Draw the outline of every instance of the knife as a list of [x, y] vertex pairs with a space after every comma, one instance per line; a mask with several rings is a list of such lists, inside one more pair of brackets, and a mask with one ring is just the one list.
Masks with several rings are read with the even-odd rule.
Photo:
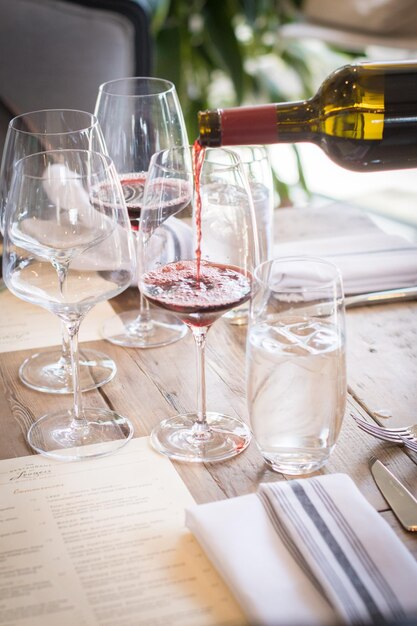
[[395, 515], [406, 530], [410, 531], [417, 532], [417, 499], [410, 493], [381, 461], [373, 458], [370, 462], [370, 468], [375, 481], [382, 494], [391, 507]]
[[413, 300], [417, 298], [417, 286], [413, 286], [409, 287], [389, 289], [385, 290], [353, 295], [346, 295], [344, 299], [345, 307], [348, 308], [373, 304], [382, 304], [386, 303]]

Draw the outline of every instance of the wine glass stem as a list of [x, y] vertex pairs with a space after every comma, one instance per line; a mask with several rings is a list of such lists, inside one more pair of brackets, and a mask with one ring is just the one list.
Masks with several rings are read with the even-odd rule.
[[[61, 367], [69, 371], [70, 367], [73, 369], [71, 351], [70, 336], [67, 323], [61, 320], [61, 356], [59, 362]], [[63, 297], [64, 294], [65, 286], [65, 282], [68, 270], [68, 263], [60, 263], [53, 260], [52, 264], [56, 270], [59, 283], [60, 292]], [[79, 328], [79, 321], [78, 326]]]
[[198, 431], [202, 433], [206, 432], [209, 428], [207, 423], [206, 414], [206, 388], [205, 365], [205, 344], [208, 327], [193, 327], [192, 329], [196, 347], [197, 363], [197, 420], [194, 426], [194, 432]]
[[[153, 331], [153, 322], [151, 316], [149, 303], [140, 290], [139, 291], [139, 311], [137, 316], [129, 325], [129, 332], [135, 335], [146, 337], [148, 335]], [[138, 276], [140, 276], [143, 259], [142, 260], [144, 245], [140, 238], [139, 231], [132, 231], [136, 248], [136, 271]]]
[[151, 317], [149, 304], [145, 297], [139, 292], [140, 296], [139, 305], [139, 312], [135, 319], [130, 323], [129, 327], [129, 331], [136, 335], [146, 337], [152, 332], [153, 328], [153, 322]]
[[81, 390], [80, 385], [79, 361], [78, 344], [78, 333], [80, 324], [80, 320], [76, 320], [78, 321], [66, 323], [66, 327], [69, 339], [72, 369], [73, 387], [74, 392], [73, 399], [73, 419], [78, 427], [83, 426], [87, 423], [86, 422], [83, 411]]
[[149, 303], [146, 298], [142, 293], [143, 292], [139, 291], [140, 299], [139, 304], [140, 318], [143, 323], [148, 323], [150, 320], [150, 310]]
[[[152, 330], [152, 323], [149, 302], [139, 289], [139, 314], [136, 322], [139, 332], [148, 333]], [[143, 256], [145, 252], [146, 242], [140, 239], [139, 230], [136, 233], [136, 249], [137, 271], [139, 276], [142, 272], [143, 260]]]
[[62, 347], [62, 352], [60, 360], [63, 366], [71, 366], [71, 351], [69, 337], [66, 326], [63, 321], [61, 324], [61, 333], [62, 339], [61, 343]]

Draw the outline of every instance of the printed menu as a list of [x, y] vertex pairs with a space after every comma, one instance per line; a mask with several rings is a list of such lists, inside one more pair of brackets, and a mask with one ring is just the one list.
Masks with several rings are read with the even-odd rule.
[[[19, 299], [0, 283], [0, 352], [7, 352], [53, 346], [61, 344], [61, 324], [58, 317], [41, 307]], [[100, 328], [104, 321], [116, 313], [107, 301], [99, 303], [88, 313], [80, 326], [80, 341], [92, 341], [101, 339]]]
[[0, 625], [11, 626], [158, 626], [165, 624], [172, 626], [240, 626], [246, 622], [239, 608], [225, 585], [208, 561], [199, 545], [184, 525], [184, 509], [195, 502], [170, 460], [150, 448], [148, 437], [130, 440], [117, 454], [67, 464], [36, 455], [0, 461]]

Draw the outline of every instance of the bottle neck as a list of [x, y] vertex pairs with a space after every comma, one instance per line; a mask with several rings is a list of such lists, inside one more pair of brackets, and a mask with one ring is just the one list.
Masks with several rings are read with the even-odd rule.
[[312, 142], [318, 136], [319, 130], [319, 120], [318, 107], [314, 98], [308, 100], [286, 103], [280, 103], [276, 105], [276, 142], [283, 143]]
[[293, 142], [312, 141], [318, 129], [317, 109], [314, 99], [303, 101], [246, 107], [241, 107], [200, 112], [199, 116], [200, 144], [206, 146], [266, 144], [280, 142]]

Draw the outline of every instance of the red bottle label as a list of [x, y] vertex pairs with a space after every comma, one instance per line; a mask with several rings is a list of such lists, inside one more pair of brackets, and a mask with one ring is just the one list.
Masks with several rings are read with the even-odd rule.
[[268, 144], [277, 141], [277, 113], [275, 104], [261, 105], [253, 107], [239, 107], [221, 110], [221, 123], [222, 145], [233, 145]]

